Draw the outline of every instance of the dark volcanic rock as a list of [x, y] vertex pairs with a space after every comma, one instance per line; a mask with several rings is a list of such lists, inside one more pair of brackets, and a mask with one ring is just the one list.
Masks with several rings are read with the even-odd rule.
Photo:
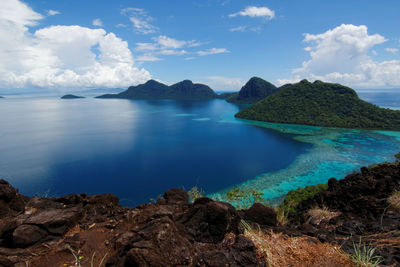
[[244, 212], [244, 218], [246, 221], [250, 221], [256, 223], [260, 225], [269, 226], [276, 226], [277, 224], [277, 215], [275, 210], [260, 203], [254, 203], [249, 209]]
[[44, 228], [50, 233], [56, 235], [60, 235], [64, 234], [67, 230], [77, 223], [82, 216], [83, 212], [82, 208], [78, 207], [73, 207], [66, 209], [54, 209], [44, 210], [36, 213], [27, 219], [24, 223], [28, 224], [39, 225]]
[[8, 182], [2, 179], [0, 179], [0, 219], [1, 219], [8, 216], [13, 216], [19, 213], [24, 211], [25, 204], [23, 196], [19, 194], [17, 190], [11, 186]]
[[34, 225], [20, 225], [14, 230], [13, 235], [13, 243], [15, 247], [26, 247], [30, 245], [35, 243], [48, 235], [47, 231], [44, 230]]
[[196, 200], [194, 204], [182, 218], [181, 221], [189, 235], [191, 235], [197, 242], [213, 243], [217, 243], [222, 241], [226, 234], [231, 232], [236, 234], [240, 233], [239, 226], [240, 218], [235, 208], [231, 205], [224, 202], [212, 201], [206, 198], [201, 198]]
[[240, 218], [233, 207], [226, 203], [214, 201], [208, 198], [200, 198], [192, 205], [188, 203], [187, 193], [180, 189], [173, 189], [165, 192], [165, 201], [161, 204], [147, 204], [136, 207], [133, 211], [133, 216], [131, 220], [133, 226], [131, 232], [124, 233], [117, 238], [114, 245], [118, 252], [109, 259], [106, 266], [256, 266], [259, 262], [256, 255], [256, 249], [253, 243], [244, 237], [238, 235]]
[[177, 188], [173, 188], [175, 189], [172, 189], [165, 191], [164, 195], [164, 199], [165, 199], [167, 204], [188, 204], [189, 198], [189, 197], [186, 191], [182, 189]]

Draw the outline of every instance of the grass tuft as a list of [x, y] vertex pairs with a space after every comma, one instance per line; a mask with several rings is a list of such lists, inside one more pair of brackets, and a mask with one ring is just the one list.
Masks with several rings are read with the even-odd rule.
[[359, 243], [353, 243], [354, 251], [354, 255], [350, 256], [353, 261], [357, 266], [364, 267], [373, 267], [378, 266], [382, 261], [383, 263], [383, 258], [380, 256], [374, 255], [375, 253], [375, 248], [367, 246], [364, 242], [362, 245], [361, 238], [360, 239]]
[[389, 203], [390, 207], [396, 210], [400, 210], [400, 191], [395, 191], [388, 197], [387, 202]]
[[248, 238], [253, 241], [257, 249], [258, 257], [266, 262], [268, 267], [295, 266], [301, 267], [310, 266], [326, 267], [331, 266], [343, 266], [347, 267], [354, 266], [354, 264], [350, 257], [339, 248], [327, 243], [322, 243], [314, 238], [304, 236], [302, 237], [291, 237], [282, 233], [266, 232], [262, 231], [260, 228], [254, 229], [246, 222], [242, 220], [242, 224], [245, 230], [244, 235]]
[[321, 208], [317, 207], [310, 209], [307, 213], [308, 217], [309, 215], [309, 220], [312, 224], [317, 225], [324, 221], [328, 221], [337, 216], [341, 213], [337, 212], [335, 212], [331, 211], [326, 207]]

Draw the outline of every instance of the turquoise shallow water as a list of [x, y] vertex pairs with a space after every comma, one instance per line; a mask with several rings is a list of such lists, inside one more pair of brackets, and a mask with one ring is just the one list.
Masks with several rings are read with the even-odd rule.
[[[89, 194], [114, 193], [120, 198], [123, 205], [136, 206], [158, 196], [168, 189], [176, 187], [187, 189], [197, 186], [212, 196], [221, 198], [227, 190], [238, 186], [252, 188], [262, 192], [265, 199], [276, 205], [292, 189], [327, 182], [330, 177], [343, 178], [347, 174], [364, 166], [379, 162], [395, 160], [393, 155], [400, 151], [400, 132], [365, 131], [267, 123], [235, 119], [234, 115], [243, 107], [219, 99], [206, 101], [134, 100], [130, 101], [119, 99], [94, 99], [90, 98], [68, 101], [61, 100], [57, 97], [9, 97], [0, 102], [0, 177], [9, 181], [25, 195], [42, 195], [46, 192], [53, 196], [84, 192]], [[396, 97], [388, 97], [391, 107], [400, 101], [391, 101]]]
[[295, 161], [286, 168], [276, 171], [261, 174], [254, 178], [221, 191], [209, 194], [211, 197], [223, 199], [226, 192], [234, 187], [238, 187], [252, 189], [262, 192], [265, 200], [274, 205], [279, 204], [290, 190], [294, 190], [300, 187], [325, 183], [332, 177], [339, 179], [343, 178], [348, 174], [354, 171], [358, 171], [360, 167], [386, 161], [391, 162], [395, 160], [394, 155], [400, 151], [400, 132], [380, 131], [348, 129], [330, 128], [295, 125], [268, 123], [234, 119], [226, 113], [221, 119], [220, 123], [246, 123], [264, 128], [273, 129], [279, 132], [287, 134], [291, 134], [293, 139], [302, 142], [311, 144], [312, 148], [309, 151], [298, 156]]

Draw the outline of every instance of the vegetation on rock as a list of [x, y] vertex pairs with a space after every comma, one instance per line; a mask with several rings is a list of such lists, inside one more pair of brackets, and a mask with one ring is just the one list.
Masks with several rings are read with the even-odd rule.
[[381, 108], [358, 98], [356, 92], [352, 89], [339, 84], [327, 83], [320, 81], [315, 81], [313, 84], [304, 79], [301, 82], [287, 86], [281, 90], [259, 102], [239, 112], [234, 116], [244, 119], [270, 122], [332, 127], [373, 129], [400, 130], [400, 111]]
[[211, 88], [206, 85], [194, 83], [192, 81], [186, 80], [182, 81], [170, 86], [164, 84], [154, 80], [150, 80], [145, 83], [137, 86], [130, 86], [127, 90], [117, 94], [107, 94], [96, 97], [99, 98], [111, 98], [134, 99], [208, 99], [217, 98], [218, 96]]
[[85, 97], [79, 96], [77, 96], [72, 94], [68, 94], [63, 96], [62, 95], [61, 99], [76, 99], [83, 98]]
[[241, 89], [238, 93], [233, 95], [226, 100], [230, 102], [245, 104], [253, 104], [278, 91], [278, 88], [272, 84], [260, 78], [256, 77], [252, 77]]

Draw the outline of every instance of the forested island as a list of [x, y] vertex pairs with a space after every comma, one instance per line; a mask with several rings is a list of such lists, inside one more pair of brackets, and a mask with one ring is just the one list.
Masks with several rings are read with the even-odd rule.
[[241, 89], [238, 93], [232, 95], [231, 97], [227, 98], [227, 101], [236, 103], [245, 104], [253, 104], [278, 91], [278, 88], [274, 85], [258, 77], [252, 77]]
[[61, 99], [78, 99], [83, 98], [85, 97], [79, 96], [77, 96], [72, 94], [68, 94], [63, 96], [62, 95]]
[[202, 84], [194, 83], [189, 80], [185, 80], [169, 86], [154, 80], [148, 80], [145, 84], [141, 84], [137, 86], [130, 86], [127, 90], [117, 94], [107, 94], [96, 97], [99, 98], [111, 98], [134, 99], [209, 99], [218, 98], [218, 96], [209, 86]]
[[261, 101], [237, 113], [235, 117], [244, 119], [269, 122], [280, 123], [298, 124], [318, 126], [348, 128], [378, 129], [393, 130], [400, 130], [400, 111], [393, 110], [382, 108], [362, 100], [358, 96], [356, 92], [352, 89], [343, 85], [318, 81], [312, 83], [306, 80], [302, 80], [301, 82], [284, 86], [281, 90], [267, 97]]

